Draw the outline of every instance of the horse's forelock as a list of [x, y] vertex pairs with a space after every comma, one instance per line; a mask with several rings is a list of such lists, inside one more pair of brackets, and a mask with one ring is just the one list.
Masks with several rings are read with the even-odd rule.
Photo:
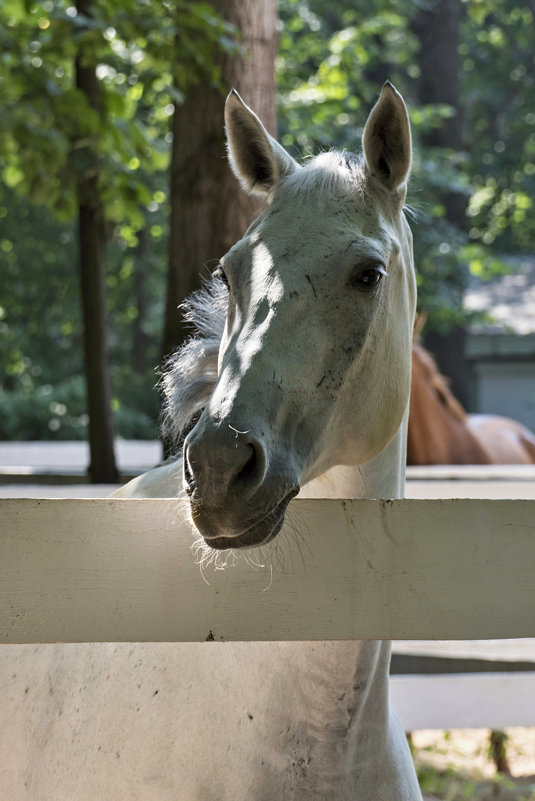
[[351, 197], [357, 195], [365, 197], [368, 193], [368, 184], [364, 164], [362, 157], [346, 150], [340, 151], [333, 150], [323, 152], [306, 162], [301, 170], [296, 171], [285, 178], [281, 185], [286, 196], [317, 193], [322, 197], [332, 194], [346, 194]]
[[184, 437], [200, 415], [208, 402], [217, 381], [218, 357], [220, 344], [224, 329], [228, 302], [228, 291], [219, 277], [213, 276], [205, 282], [203, 289], [193, 293], [182, 306], [184, 317], [192, 326], [194, 335], [169, 358], [160, 381], [163, 397], [162, 428], [164, 436], [173, 443], [173, 449], [177, 452], [180, 448]]

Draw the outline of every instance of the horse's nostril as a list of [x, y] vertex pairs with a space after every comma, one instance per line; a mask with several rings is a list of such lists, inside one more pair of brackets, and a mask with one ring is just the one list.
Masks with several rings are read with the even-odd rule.
[[198, 502], [202, 501], [214, 507], [227, 502], [227, 495], [230, 490], [234, 498], [240, 497], [244, 499], [257, 490], [264, 480], [267, 468], [267, 454], [262, 442], [251, 436], [229, 436], [218, 427], [200, 434], [191, 433], [186, 440], [183, 451], [183, 485], [185, 493], [190, 497], [194, 495]]
[[261, 470], [259, 458], [257, 454], [257, 447], [251, 443], [247, 443], [244, 450], [247, 449], [245, 456], [244, 462], [237, 472], [234, 478], [234, 482], [241, 484], [246, 484], [255, 478], [255, 475]]

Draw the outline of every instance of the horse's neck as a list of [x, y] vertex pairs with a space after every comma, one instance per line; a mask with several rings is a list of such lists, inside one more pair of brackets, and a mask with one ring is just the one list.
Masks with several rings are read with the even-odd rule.
[[383, 451], [374, 459], [362, 465], [350, 466], [336, 466], [304, 485], [301, 490], [299, 497], [306, 498], [352, 498], [389, 499], [404, 497], [405, 481], [406, 447], [408, 416], [407, 412], [395, 437]]
[[[346, 740], [347, 750], [345, 754], [347, 776], [342, 785], [348, 789], [337, 797], [395, 799], [399, 801], [417, 801], [421, 796], [403, 729], [389, 702], [388, 679], [390, 660], [390, 643], [386, 641], [359, 641], [333, 644], [333, 661], [353, 672], [350, 684], [353, 690], [346, 695], [338, 693], [352, 712]], [[370, 462], [360, 466], [337, 466], [302, 487], [301, 498], [360, 498], [381, 499], [400, 498], [404, 496], [408, 410], [396, 436], [380, 455]], [[363, 764], [368, 766], [366, 771], [360, 770]]]
[[[360, 676], [365, 675], [367, 682], [354, 681], [353, 685], [365, 689], [355, 695], [353, 701], [359, 723], [354, 727], [352, 737], [356, 740], [349, 749], [366, 755], [371, 747], [369, 758], [373, 763], [376, 754], [385, 754], [391, 746], [390, 738], [405, 741], [397, 721], [392, 720], [388, 697], [388, 677], [390, 658], [390, 642], [363, 641], [356, 643], [339, 644], [345, 650], [349, 664], [354, 658], [354, 668]], [[336, 466], [303, 486], [299, 498], [326, 498], [383, 499], [400, 498], [404, 496], [408, 408], [400, 428], [392, 441], [375, 459], [362, 465], [352, 466]], [[404, 754], [404, 742], [393, 747], [395, 752], [399, 750]], [[374, 713], [368, 714], [371, 705]]]

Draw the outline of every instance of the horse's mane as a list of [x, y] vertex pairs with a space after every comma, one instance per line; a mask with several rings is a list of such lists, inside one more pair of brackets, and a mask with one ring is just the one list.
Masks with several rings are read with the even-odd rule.
[[217, 381], [218, 355], [226, 318], [228, 302], [228, 291], [220, 277], [213, 275], [204, 281], [204, 286], [190, 295], [181, 307], [185, 320], [191, 324], [193, 331], [192, 335], [167, 361], [160, 385], [163, 394], [162, 433], [167, 440], [172, 443], [172, 450], [176, 453], [180, 450], [184, 437], [196, 422], [208, 402]]
[[413, 343], [413, 363], [411, 392], [413, 396], [421, 392], [431, 392], [446, 412], [450, 414], [452, 418], [460, 422], [466, 422], [467, 414], [462, 406], [454, 396], [445, 377], [440, 373], [437, 365], [430, 353], [419, 344]]

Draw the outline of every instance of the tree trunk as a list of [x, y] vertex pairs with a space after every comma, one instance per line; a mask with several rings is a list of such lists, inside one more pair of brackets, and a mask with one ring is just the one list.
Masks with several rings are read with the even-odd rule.
[[[106, 269], [105, 258], [106, 234], [104, 214], [99, 191], [99, 160], [97, 143], [90, 143], [78, 151], [77, 189], [79, 220], [79, 270], [84, 328], [84, 349], [88, 410], [89, 414], [90, 478], [93, 483], [117, 483], [118, 477], [114, 454], [114, 427], [111, 406], [111, 387], [108, 358], [108, 339], [105, 289]], [[85, 96], [91, 108], [101, 112], [100, 86], [96, 75], [95, 64], [88, 60], [88, 54], [82, 50], [77, 56], [75, 63], [76, 86]], [[91, 0], [76, 0], [78, 13], [91, 17]]]
[[162, 361], [166, 359], [189, 334], [177, 308], [189, 293], [200, 286], [200, 275], [206, 275], [233, 243], [240, 239], [259, 209], [259, 203], [244, 194], [231, 172], [226, 159], [223, 118], [226, 93], [230, 88], [236, 88], [243, 98], [258, 114], [271, 132], [276, 133], [276, 107], [274, 66], [277, 44], [276, 21], [276, 0], [215, 0], [212, 4], [216, 12], [241, 30], [244, 56], [221, 54], [216, 57], [221, 66], [224, 91], [205, 82], [193, 87], [184, 104], [175, 104], [172, 130], [173, 136], [170, 178], [170, 232], [165, 321], [162, 348]]
[[[440, 127], [427, 132], [423, 140], [424, 144], [431, 147], [450, 148], [459, 152], [463, 147], [463, 116], [459, 93], [459, 57], [458, 53], [460, 24], [463, 11], [460, 0], [432, 0], [420, 8], [410, 24], [420, 43], [420, 49], [418, 59], [421, 75], [414, 83], [420, 104], [447, 104], [455, 110], [454, 116], [445, 119]], [[468, 369], [465, 354], [466, 330], [457, 326], [446, 334], [431, 332], [425, 333], [425, 344], [434, 354], [441, 371], [450, 378], [453, 394], [466, 406], [468, 401]], [[450, 191], [443, 198], [447, 220], [463, 230], [467, 228], [466, 214], [467, 198], [463, 193]], [[465, 288], [464, 272], [460, 270], [456, 278], [461, 294]]]
[[161, 357], [166, 358], [186, 338], [188, 331], [176, 309], [189, 293], [200, 286], [200, 276], [208, 271], [242, 235], [259, 209], [258, 203], [244, 194], [230, 171], [226, 158], [223, 119], [226, 90], [234, 87], [255, 110], [271, 132], [275, 133], [276, 115], [274, 64], [276, 50], [276, 0], [269, 0], [259, 3], [254, 0], [216, 0], [212, 4], [216, 12], [241, 29], [246, 56], [221, 54], [217, 58], [221, 66], [224, 91], [205, 82], [194, 87], [183, 104], [175, 104], [172, 130], [173, 134], [170, 182], [170, 231], [165, 323]]

